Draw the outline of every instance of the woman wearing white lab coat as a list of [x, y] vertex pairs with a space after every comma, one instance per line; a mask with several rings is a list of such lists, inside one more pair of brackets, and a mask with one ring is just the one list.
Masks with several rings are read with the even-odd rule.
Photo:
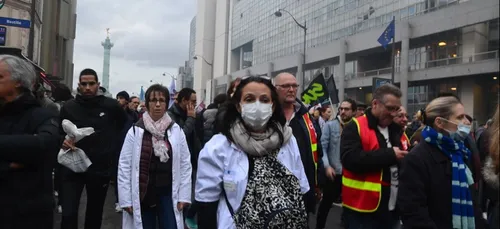
[[199, 156], [195, 197], [198, 204], [198, 229], [218, 228], [222, 229], [243, 228], [291, 228], [298, 229], [307, 227], [307, 216], [302, 195], [310, 189], [304, 170], [296, 140], [293, 135], [291, 128], [287, 125], [275, 88], [269, 80], [258, 77], [249, 77], [241, 81], [229, 103], [225, 104], [219, 111], [218, 116], [219, 129], [221, 133], [214, 136], [210, 141], [206, 143]]
[[168, 89], [160, 85], [152, 85], [145, 94], [147, 111], [139, 121], [128, 132], [120, 156], [118, 171], [118, 191], [120, 207], [124, 208], [122, 229], [144, 229], [155, 228], [157, 221], [161, 229], [184, 229], [182, 210], [191, 202], [191, 171], [190, 154], [183, 131], [180, 127], [171, 120], [166, 111], [169, 99]]

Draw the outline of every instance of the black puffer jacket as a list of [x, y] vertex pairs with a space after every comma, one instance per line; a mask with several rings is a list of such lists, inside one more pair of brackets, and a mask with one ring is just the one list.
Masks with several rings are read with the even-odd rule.
[[[176, 123], [182, 128], [186, 138], [191, 155], [191, 161], [194, 171], [197, 167], [197, 163], [199, 152], [201, 149], [201, 145], [200, 140], [197, 133], [196, 121], [197, 119], [192, 117], [188, 117], [186, 112], [176, 103], [171, 106], [171, 108], [167, 111], [172, 120]], [[199, 118], [201, 117], [196, 117]]]
[[[86, 98], [78, 94], [75, 99], [66, 102], [60, 112], [60, 117], [61, 121], [66, 119], [74, 123], [78, 128], [89, 127], [94, 127], [95, 133], [84, 138], [76, 144], [76, 147], [81, 148], [88, 156], [92, 163], [87, 172], [103, 176], [110, 176], [112, 172], [112, 164], [114, 157], [121, 149], [123, 140], [121, 134], [127, 119], [125, 111], [121, 108], [116, 100], [104, 96], [101, 90], [97, 96], [90, 98]], [[66, 135], [61, 127], [61, 135]]]
[[[0, 228], [9, 228], [14, 221], [29, 222], [31, 218], [40, 215], [51, 215], [53, 207], [52, 170], [61, 144], [61, 138], [59, 132], [59, 121], [56, 114], [52, 111], [42, 107], [32, 94], [26, 93], [16, 100], [0, 107], [0, 204]], [[43, 229], [48, 225], [38, 225]]]

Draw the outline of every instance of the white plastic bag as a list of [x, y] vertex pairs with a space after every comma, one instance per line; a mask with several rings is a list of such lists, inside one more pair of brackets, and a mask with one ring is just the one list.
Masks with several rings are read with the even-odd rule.
[[[83, 150], [79, 148], [76, 148], [73, 150], [70, 149], [66, 150], [61, 149], [59, 152], [57, 159], [58, 159], [58, 163], [66, 167], [72, 171], [76, 173], [80, 173], [85, 172], [92, 163]], [[77, 128], [71, 121], [64, 119], [62, 122], [62, 127], [66, 134], [67, 134], [65, 138], [68, 139], [74, 138], [75, 143], [79, 141], [85, 137], [90, 135], [94, 133], [94, 129], [91, 127], [81, 128]]]

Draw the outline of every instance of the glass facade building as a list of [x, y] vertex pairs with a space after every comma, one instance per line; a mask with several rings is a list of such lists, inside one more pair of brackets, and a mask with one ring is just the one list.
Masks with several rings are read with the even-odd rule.
[[[201, 19], [198, 23], [197, 53], [213, 59], [214, 68], [200, 64], [195, 74], [201, 94], [205, 88], [208, 75], [212, 74], [216, 82], [210, 93], [215, 94], [222, 93], [231, 80], [251, 74], [274, 76], [285, 71], [296, 75], [299, 83], [306, 87], [317, 71], [322, 71], [327, 78], [333, 74], [340, 98], [349, 97], [361, 102], [370, 103], [373, 78], [390, 79], [392, 70], [391, 45], [385, 49], [378, 44], [377, 39], [392, 19], [396, 20], [396, 33], [394, 59], [394, 83], [400, 87], [404, 95], [403, 102], [410, 114], [423, 107], [440, 93], [450, 92], [460, 97], [469, 113], [480, 120], [485, 120], [498, 103], [499, 87], [490, 85], [498, 85], [499, 35], [498, 0], [289, 0], [237, 0], [215, 1], [210, 4], [206, 1], [198, 0], [204, 4], [196, 15]], [[297, 23], [307, 26], [306, 59], [302, 57], [304, 41], [304, 31]], [[275, 14], [279, 9], [281, 14]], [[227, 32], [228, 38], [223, 37]]]
[[306, 21], [307, 31], [307, 47], [314, 47], [376, 27], [386, 26], [394, 16], [397, 21], [417, 15], [436, 10], [457, 3], [457, 0], [343, 0], [321, 1], [317, 0], [309, 1], [275, 0], [270, 1], [254, 0], [234, 0], [232, 19], [232, 26], [231, 47], [234, 53], [243, 51], [243, 68], [271, 61], [280, 57], [302, 52], [303, 42], [303, 31], [285, 11], [279, 19], [273, 14], [279, 9], [283, 9], [289, 12], [302, 24]]

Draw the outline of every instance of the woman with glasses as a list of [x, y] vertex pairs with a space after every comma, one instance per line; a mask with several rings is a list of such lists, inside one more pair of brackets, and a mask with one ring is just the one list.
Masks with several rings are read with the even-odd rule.
[[302, 195], [310, 189], [306, 178], [296, 140], [293, 135], [291, 128], [287, 125], [276, 91], [270, 80], [259, 77], [249, 77], [241, 80], [229, 102], [223, 105], [224, 109], [220, 109], [217, 115], [225, 121], [220, 128], [220, 134], [214, 135], [200, 153], [196, 184], [196, 199], [199, 204], [198, 222], [199, 228], [237, 228], [241, 229], [260, 228], [291, 228], [298, 229], [307, 228], [307, 216]]
[[451, 96], [437, 98], [431, 101], [422, 113], [422, 119], [425, 126], [421, 133], [422, 141], [417, 144], [403, 160], [402, 167], [399, 177], [398, 205], [401, 212], [404, 228], [466, 229], [473, 228], [482, 228], [482, 221], [480, 213], [477, 209], [473, 175], [470, 168], [473, 163], [473, 158], [469, 149], [464, 145], [464, 141], [470, 133], [471, 125], [466, 116], [463, 104], [456, 98]]
[[183, 229], [184, 225], [182, 212], [191, 201], [191, 172], [190, 154], [183, 131], [168, 115], [167, 110], [170, 99], [168, 89], [162, 85], [156, 84], [148, 88], [145, 95], [146, 111], [143, 116], [128, 132], [120, 155], [118, 171], [118, 192], [120, 206], [127, 212], [123, 212], [123, 229], [154, 229], [158, 223], [160, 229]]

